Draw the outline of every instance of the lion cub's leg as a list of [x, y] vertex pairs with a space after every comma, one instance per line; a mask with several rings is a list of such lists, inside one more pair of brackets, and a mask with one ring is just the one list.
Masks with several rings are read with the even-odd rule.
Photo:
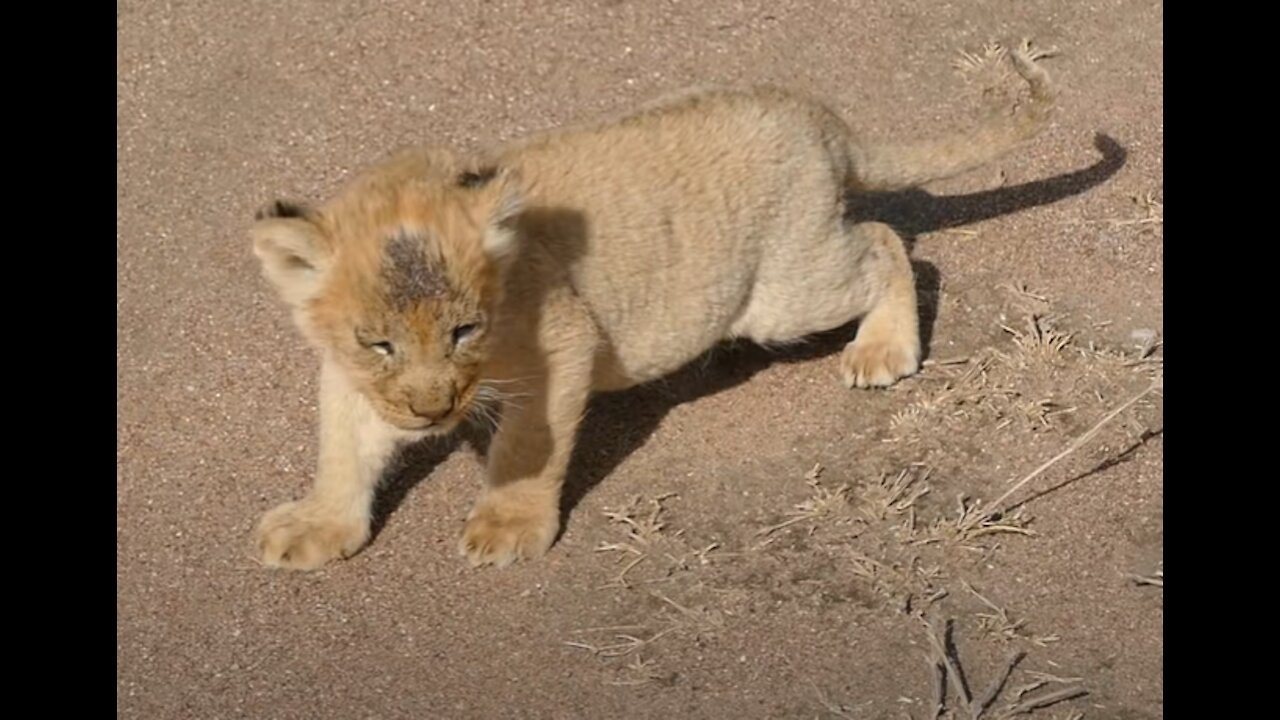
[[918, 323], [918, 311], [913, 272], [901, 238], [889, 226], [879, 223], [864, 223], [853, 227], [852, 232], [862, 233], [870, 243], [870, 275], [867, 280], [881, 285], [881, 291], [870, 311], [863, 317], [855, 339], [846, 346], [841, 357], [841, 372], [845, 384], [850, 387], [889, 386], [900, 378], [914, 374], [919, 366], [921, 352]]
[[504, 407], [501, 424], [490, 446], [487, 484], [468, 517], [458, 549], [475, 566], [490, 564], [503, 567], [518, 559], [532, 559], [543, 555], [554, 541], [560, 526], [560, 502], [561, 490], [574, 445], [577, 429], [586, 407], [591, 388], [591, 372], [594, 349], [593, 340], [571, 350], [547, 355], [545, 374], [527, 382], [513, 400]]
[[281, 504], [264, 515], [257, 528], [257, 540], [262, 562], [268, 566], [304, 570], [316, 568], [331, 560], [351, 555], [361, 548], [369, 536], [372, 503], [377, 483], [388, 459], [405, 433], [385, 423], [363, 397], [349, 385], [339, 368], [326, 359], [320, 375], [320, 452], [316, 480], [309, 494], [302, 500]]

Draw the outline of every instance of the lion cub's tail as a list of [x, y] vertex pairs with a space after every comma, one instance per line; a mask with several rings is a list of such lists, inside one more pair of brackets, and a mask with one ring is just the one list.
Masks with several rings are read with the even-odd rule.
[[1054, 103], [1054, 94], [1047, 72], [1035, 61], [1044, 55], [1035, 53], [1025, 41], [1021, 47], [1010, 50], [1009, 55], [1014, 69], [1029, 85], [1030, 101], [1014, 110], [1013, 114], [999, 116], [973, 130], [946, 137], [909, 143], [851, 147], [852, 174], [850, 185], [859, 190], [888, 191], [910, 188], [932, 181], [951, 177], [988, 163], [1039, 133], [1047, 125]]

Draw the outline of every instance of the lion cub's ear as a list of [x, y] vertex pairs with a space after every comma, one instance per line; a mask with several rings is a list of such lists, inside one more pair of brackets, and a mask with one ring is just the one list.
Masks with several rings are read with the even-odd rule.
[[523, 208], [523, 192], [519, 176], [516, 172], [507, 168], [485, 167], [473, 172], [463, 173], [458, 180], [458, 185], [475, 193], [474, 218], [486, 228], [483, 243], [485, 253], [494, 260], [501, 260], [515, 253], [517, 238], [517, 219]]
[[256, 221], [250, 230], [254, 251], [262, 264], [264, 274], [275, 287], [282, 298], [293, 307], [300, 307], [315, 294], [332, 257], [332, 249], [323, 232], [311, 219], [312, 211], [302, 206], [278, 201], [257, 212]]

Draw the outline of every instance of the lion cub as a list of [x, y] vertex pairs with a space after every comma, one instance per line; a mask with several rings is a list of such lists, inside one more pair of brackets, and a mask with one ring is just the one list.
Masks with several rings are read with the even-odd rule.
[[1026, 46], [1008, 53], [1014, 68], [1030, 87], [1030, 101], [966, 134], [912, 144], [864, 144], [823, 104], [775, 89], [700, 91], [658, 103], [617, 121], [549, 132], [499, 149], [483, 162], [436, 149], [403, 151], [360, 176], [330, 202], [315, 209], [278, 202], [260, 214], [250, 233], [266, 276], [292, 310], [298, 328], [321, 353], [319, 469], [310, 495], [267, 512], [256, 529], [261, 558], [269, 566], [309, 569], [356, 552], [368, 540], [375, 487], [397, 444], [452, 429], [487, 403], [503, 402], [501, 421], [488, 453], [487, 482], [467, 520], [458, 548], [473, 565], [501, 565], [546, 553], [560, 527], [560, 492], [580, 420], [592, 392], [618, 390], [670, 373], [729, 337], [768, 343], [790, 341], [862, 318], [856, 335], [839, 362], [847, 386], [886, 386], [918, 370], [921, 355], [913, 274], [902, 241], [888, 226], [849, 219], [845, 204], [849, 192], [906, 188], [975, 168], [1036, 134], [1047, 121], [1053, 103], [1047, 76]]

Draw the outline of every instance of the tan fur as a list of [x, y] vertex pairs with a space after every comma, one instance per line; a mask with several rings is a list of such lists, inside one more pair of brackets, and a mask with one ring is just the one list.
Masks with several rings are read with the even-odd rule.
[[375, 485], [398, 442], [449, 430], [488, 400], [504, 401], [501, 423], [490, 449], [487, 483], [464, 528], [459, 550], [474, 564], [503, 564], [544, 554], [558, 533], [560, 490], [590, 393], [621, 389], [668, 374], [727, 338], [783, 343], [863, 318], [840, 360], [844, 381], [852, 387], [886, 386], [918, 370], [920, 351], [914, 279], [901, 239], [887, 226], [850, 220], [844, 202], [849, 191], [903, 187], [958, 173], [990, 160], [1044, 127], [1052, 101], [1047, 78], [1025, 50], [1012, 52], [1014, 67], [1031, 86], [1031, 103], [970, 133], [911, 145], [873, 146], [855, 141], [840, 118], [819, 103], [777, 89], [707, 90], [664, 101], [615, 121], [551, 132], [501, 148], [480, 163], [435, 148], [405, 151], [367, 172], [318, 210], [277, 205], [261, 217], [250, 233], [266, 274], [292, 309], [301, 331], [322, 352], [320, 460], [317, 481], [308, 497], [267, 512], [257, 531], [262, 560], [272, 566], [309, 569], [356, 551], [367, 541]]

